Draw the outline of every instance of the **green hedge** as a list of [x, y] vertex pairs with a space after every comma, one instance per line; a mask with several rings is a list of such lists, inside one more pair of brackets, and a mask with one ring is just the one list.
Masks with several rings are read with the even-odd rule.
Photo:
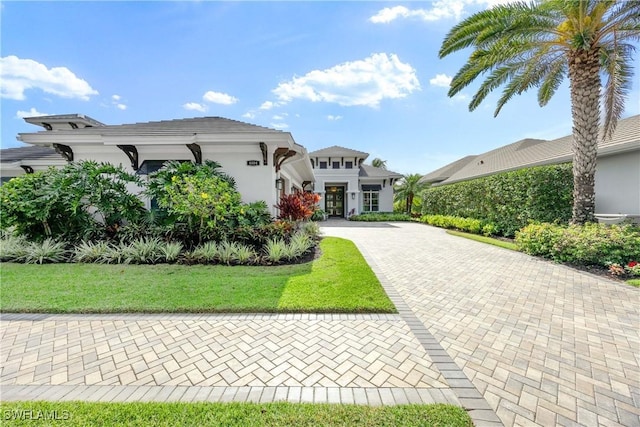
[[441, 186], [432, 187], [424, 191], [423, 214], [432, 215], [443, 215], [477, 219], [495, 225], [497, 233], [510, 236], [532, 221], [545, 222], [568, 222], [571, 217], [573, 183], [571, 163], [557, 165], [543, 166], [502, 173], [472, 180]]
[[358, 215], [353, 215], [349, 217], [349, 221], [374, 222], [397, 221], [411, 221], [411, 216], [405, 213], [379, 212], [374, 212], [370, 213], [365, 213]]
[[516, 233], [516, 243], [519, 249], [527, 254], [545, 257], [555, 261], [586, 265], [594, 265], [607, 266], [614, 263], [624, 265], [632, 261], [640, 261], [640, 228], [626, 225], [587, 224], [583, 226], [572, 225], [566, 226], [544, 223], [546, 224], [531, 224]]
[[495, 235], [496, 229], [495, 225], [484, 221], [472, 218], [465, 218], [452, 216], [438, 215], [423, 215], [420, 219], [421, 222], [438, 227], [463, 231], [475, 234], [483, 234], [486, 236]]

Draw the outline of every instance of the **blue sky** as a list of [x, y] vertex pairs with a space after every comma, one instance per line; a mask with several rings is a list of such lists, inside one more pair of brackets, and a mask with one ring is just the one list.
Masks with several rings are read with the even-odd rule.
[[[550, 139], [567, 135], [572, 131], [567, 81], [546, 107], [538, 107], [535, 90], [512, 100], [495, 119], [492, 114], [500, 91], [493, 93], [474, 113], [466, 108], [476, 84], [454, 98], [447, 98], [448, 79], [465, 63], [468, 53], [461, 52], [440, 60], [436, 54], [447, 31], [464, 17], [504, 0], [442, 0], [431, 2], [26, 2], [1, 2], [1, 148], [18, 146], [17, 133], [39, 130], [20, 118], [31, 115], [83, 113], [107, 125], [204, 116], [219, 116], [289, 131], [296, 141], [311, 151], [334, 145], [352, 148], [386, 160], [389, 169], [402, 173], [426, 173], [468, 154], [477, 154], [528, 137]], [[640, 113], [640, 94], [637, 83], [627, 102], [626, 116]]]

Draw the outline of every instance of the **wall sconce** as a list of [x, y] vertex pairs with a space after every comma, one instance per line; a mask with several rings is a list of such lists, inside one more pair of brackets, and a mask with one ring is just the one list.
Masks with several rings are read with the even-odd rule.
[[351, 195], [352, 200], [355, 200], [355, 195], [356, 197], [355, 193], [352, 192]]
[[275, 180], [275, 185], [277, 190], [281, 191], [282, 190], [284, 185], [284, 180], [281, 178], [279, 178]]

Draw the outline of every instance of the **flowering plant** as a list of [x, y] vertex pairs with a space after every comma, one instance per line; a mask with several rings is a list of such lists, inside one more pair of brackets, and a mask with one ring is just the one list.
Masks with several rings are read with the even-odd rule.
[[617, 276], [621, 276], [625, 274], [625, 268], [621, 265], [617, 263], [610, 263], [609, 266], [608, 270], [610, 274]]
[[625, 267], [625, 269], [630, 275], [635, 276], [640, 276], [640, 263], [634, 260], [635, 261], [630, 261]]

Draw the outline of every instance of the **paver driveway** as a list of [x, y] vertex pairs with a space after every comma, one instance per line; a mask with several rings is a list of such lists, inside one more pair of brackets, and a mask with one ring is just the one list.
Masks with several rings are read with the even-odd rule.
[[527, 256], [523, 254], [448, 235], [443, 230], [419, 224], [397, 223], [390, 227], [370, 227], [349, 223], [347, 227], [324, 227], [325, 234], [352, 239], [371, 263], [397, 290], [413, 311], [483, 395], [505, 425], [530, 426], [578, 425], [583, 426], [640, 426], [640, 290], [632, 287]]

